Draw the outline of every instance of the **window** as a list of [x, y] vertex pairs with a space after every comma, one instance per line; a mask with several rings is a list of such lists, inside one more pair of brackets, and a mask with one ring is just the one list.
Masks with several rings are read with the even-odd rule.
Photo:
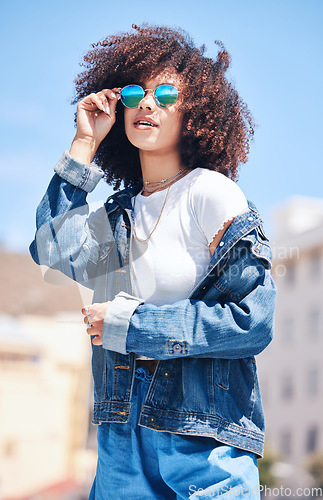
[[318, 439], [318, 428], [315, 426], [312, 427], [307, 430], [306, 447], [306, 452], [309, 453], [313, 453], [317, 451]]
[[287, 400], [292, 399], [293, 395], [293, 387], [292, 376], [289, 374], [285, 374], [282, 379], [281, 391], [282, 397], [283, 399]]
[[310, 275], [314, 278], [316, 279], [320, 277], [321, 273], [321, 254], [318, 252], [316, 252], [312, 254], [310, 258]]
[[314, 396], [318, 394], [319, 390], [319, 372], [317, 368], [312, 368], [308, 371], [307, 378], [307, 392], [309, 395]]
[[281, 432], [280, 441], [280, 446], [281, 452], [283, 455], [287, 457], [291, 455], [292, 449], [292, 435], [290, 430], [284, 430]]
[[308, 315], [308, 320], [309, 336], [313, 339], [317, 338], [319, 336], [320, 326], [320, 309], [316, 308], [310, 311]]

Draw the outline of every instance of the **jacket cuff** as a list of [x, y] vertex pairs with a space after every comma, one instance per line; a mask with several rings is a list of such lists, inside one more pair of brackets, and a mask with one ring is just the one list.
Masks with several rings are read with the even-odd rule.
[[98, 166], [93, 163], [87, 165], [77, 161], [71, 156], [67, 150], [66, 150], [54, 168], [55, 172], [63, 179], [75, 186], [87, 192], [93, 191], [97, 184], [103, 176], [104, 172]]
[[143, 299], [132, 296], [124, 292], [119, 292], [109, 305], [107, 309], [106, 315], [104, 320], [102, 336], [102, 348], [122, 354], [129, 354], [126, 350], [126, 344], [127, 336], [130, 320], [135, 310], [140, 304], [144, 303]]

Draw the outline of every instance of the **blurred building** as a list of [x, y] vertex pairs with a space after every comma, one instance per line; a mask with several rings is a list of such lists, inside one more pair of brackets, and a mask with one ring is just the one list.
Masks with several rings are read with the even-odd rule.
[[83, 487], [88, 491], [94, 476], [96, 461], [96, 448], [88, 446], [89, 428], [95, 433], [95, 426], [90, 424], [91, 400], [91, 350], [80, 310], [82, 303], [79, 291], [75, 284], [63, 283], [60, 277], [51, 278], [52, 283], [56, 278], [56, 286], [44, 282], [40, 268], [34, 264], [28, 256], [2, 253], [0, 261], [1, 276], [0, 287], [1, 298], [0, 303], [0, 499], [7, 499], [80, 499]]
[[[0, 313], [18, 316], [25, 314], [31, 315], [52, 316], [59, 312], [79, 311], [83, 303], [83, 295], [87, 295], [85, 289], [80, 287], [57, 271], [49, 271], [35, 264], [29, 254], [16, 254], [5, 251], [0, 249]], [[85, 296], [84, 301], [90, 300], [90, 296]]]
[[323, 452], [323, 366], [322, 362], [323, 340], [323, 200], [303, 197], [293, 197], [275, 210], [274, 217], [273, 260], [273, 275], [278, 288], [275, 337], [272, 343], [258, 358], [258, 363], [266, 420], [266, 443], [269, 448], [279, 453], [283, 464], [277, 470], [283, 479], [292, 483], [306, 483], [309, 479], [305, 471], [306, 462], [311, 455]]

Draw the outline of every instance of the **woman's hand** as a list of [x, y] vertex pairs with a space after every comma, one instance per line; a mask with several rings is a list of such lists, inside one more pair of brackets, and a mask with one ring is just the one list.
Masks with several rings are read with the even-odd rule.
[[116, 107], [119, 96], [119, 89], [115, 88], [113, 90], [105, 89], [97, 93], [93, 93], [87, 96], [78, 103], [77, 108], [77, 130], [69, 153], [77, 160], [86, 164], [90, 164], [99, 146], [102, 141], [110, 131], [116, 119]]
[[84, 323], [88, 325], [87, 329], [87, 333], [92, 336], [92, 335], [96, 335], [92, 340], [93, 345], [102, 345], [102, 336], [103, 324], [107, 309], [110, 302], [105, 302], [103, 303], [95, 303], [86, 307], [82, 308], [82, 313], [85, 317], [84, 318]]

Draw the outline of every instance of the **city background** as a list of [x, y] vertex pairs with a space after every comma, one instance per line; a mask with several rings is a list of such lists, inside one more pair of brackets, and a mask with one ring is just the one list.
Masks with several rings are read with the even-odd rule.
[[[311, 487], [319, 482], [315, 467], [322, 473], [323, 435], [323, 373], [320, 355], [323, 345], [323, 174], [321, 154], [322, 118], [322, 24], [323, 4], [321, 0], [274, 0], [270, 2], [255, 0], [220, 0], [144, 2], [125, 1], [121, 4], [99, 1], [90, 4], [83, 1], [13, 1], [2, 6], [0, 25], [2, 79], [0, 173], [1, 196], [0, 271], [0, 500], [86, 499], [94, 476], [96, 459], [95, 428], [91, 423], [90, 347], [79, 309], [92, 298], [76, 284], [57, 282], [34, 264], [27, 252], [35, 231], [35, 211], [52, 175], [54, 165], [64, 149], [69, 148], [74, 132], [73, 79], [81, 71], [80, 62], [92, 43], [110, 34], [131, 29], [131, 24], [146, 22], [180, 27], [188, 31], [198, 45], [206, 44], [208, 56], [215, 57], [217, 52], [214, 40], [221, 39], [232, 56], [230, 77], [255, 117], [257, 127], [248, 162], [241, 170], [239, 184], [248, 198], [256, 204], [264, 220], [265, 231], [271, 240], [274, 259], [273, 272], [278, 288], [275, 340], [258, 361], [267, 424], [266, 461], [270, 466], [268, 484], [290, 487]], [[102, 181], [90, 196], [91, 208], [97, 207], [113, 190]]]

